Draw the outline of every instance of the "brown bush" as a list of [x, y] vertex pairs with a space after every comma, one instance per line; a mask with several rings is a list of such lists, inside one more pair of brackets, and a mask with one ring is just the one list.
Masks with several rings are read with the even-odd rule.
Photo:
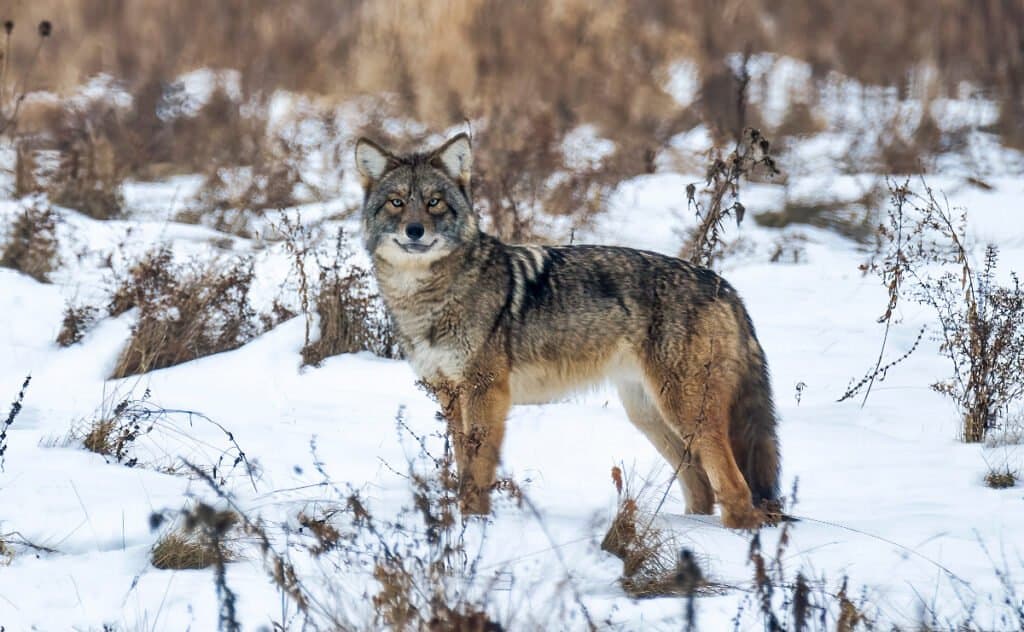
[[68, 303], [65, 308], [62, 324], [55, 342], [62, 347], [68, 347], [81, 341], [88, 330], [95, 322], [98, 310], [91, 306]]
[[48, 282], [49, 275], [57, 265], [57, 253], [58, 243], [56, 235], [57, 215], [47, 206], [33, 204], [27, 207], [17, 216], [8, 230], [0, 252], [0, 266], [14, 269], [30, 276], [40, 282]]
[[319, 283], [316, 289], [315, 308], [319, 318], [319, 335], [313, 340], [308, 339], [302, 350], [303, 365], [318, 365], [328, 357], [344, 353], [369, 351], [381, 357], [392, 358], [400, 357], [397, 341], [390, 321], [384, 310], [379, 297], [371, 291], [371, 272], [353, 264], [344, 234], [339, 231], [335, 243], [335, 253], [331, 265], [320, 265]]
[[129, 275], [115, 291], [110, 302], [111, 315], [115, 315], [133, 307], [139, 307], [139, 316], [126, 347], [122, 350], [112, 376], [118, 378], [167, 367], [208, 355], [237, 348], [259, 333], [256, 314], [247, 297], [253, 276], [251, 264], [241, 259], [227, 267], [219, 268], [218, 263], [173, 265], [168, 248], [164, 248], [151, 253], [130, 271]]

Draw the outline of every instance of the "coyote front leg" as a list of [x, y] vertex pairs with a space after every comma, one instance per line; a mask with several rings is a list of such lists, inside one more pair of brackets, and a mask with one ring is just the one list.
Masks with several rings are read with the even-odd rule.
[[467, 467], [467, 460], [465, 447], [466, 441], [466, 434], [463, 427], [461, 405], [458, 389], [449, 382], [446, 382], [440, 386], [432, 389], [436, 396], [443, 415], [447, 423], [448, 432], [455, 461], [457, 475], [462, 476]]
[[465, 466], [460, 465], [460, 484], [461, 504], [464, 513], [486, 515], [490, 510], [490, 491], [496, 479], [496, 472], [501, 452], [506, 420], [511, 404], [508, 376], [497, 378], [488, 375], [488, 378], [465, 386], [460, 393], [464, 457], [466, 461]]

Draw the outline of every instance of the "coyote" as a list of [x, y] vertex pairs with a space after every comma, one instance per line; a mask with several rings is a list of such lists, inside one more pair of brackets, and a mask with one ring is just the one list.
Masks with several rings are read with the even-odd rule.
[[569, 392], [607, 379], [615, 384], [629, 418], [677, 472], [689, 513], [711, 514], [716, 498], [722, 509], [722, 524], [734, 528], [753, 528], [764, 522], [777, 504], [779, 459], [776, 423], [765, 357], [748, 314], [735, 290], [714, 272], [668, 256], [628, 248], [593, 245], [555, 246], [511, 245], [481, 231], [470, 193], [472, 155], [469, 137], [460, 133], [432, 152], [396, 155], [367, 139], [357, 141], [355, 158], [365, 191], [362, 213], [363, 237], [384, 302], [393, 319], [401, 345], [415, 371], [437, 396], [452, 435], [463, 510], [465, 514], [487, 514], [510, 405], [549, 402]]

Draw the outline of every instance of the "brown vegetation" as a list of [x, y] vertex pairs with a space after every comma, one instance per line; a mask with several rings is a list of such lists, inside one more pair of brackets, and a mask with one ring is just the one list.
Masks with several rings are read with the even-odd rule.
[[1016, 274], [1011, 271], [1009, 283], [997, 279], [998, 247], [988, 244], [981, 267], [975, 265], [966, 238], [967, 213], [965, 209], [954, 210], [922, 180], [917, 191], [908, 182], [889, 182], [891, 200], [885, 220], [877, 227], [878, 247], [871, 260], [862, 266], [863, 271], [877, 273], [888, 291], [888, 305], [878, 322], [887, 325], [877, 364], [839, 400], [845, 400], [865, 387], [868, 394], [872, 384], [916, 349], [924, 331], [923, 327], [913, 346], [896, 360], [881, 364], [898, 302], [907, 298], [932, 308], [937, 320], [940, 351], [951, 363], [952, 376], [932, 385], [933, 389], [950, 397], [962, 412], [962, 439], [967, 442], [983, 442], [990, 431], [1005, 424], [1024, 402], [1024, 290]]
[[167, 367], [208, 355], [237, 348], [257, 335], [259, 330], [256, 312], [249, 302], [248, 295], [253, 276], [251, 263], [240, 259], [225, 267], [215, 262], [204, 264], [174, 264], [169, 249], [162, 248], [150, 253], [131, 269], [113, 294], [110, 305], [110, 315], [117, 315], [133, 307], [139, 307], [139, 318], [133, 327], [131, 337], [120, 355], [112, 376], [118, 378]]
[[624, 565], [620, 581], [624, 592], [636, 598], [679, 596], [687, 598], [687, 620], [691, 625], [694, 619], [694, 597], [720, 592], [721, 588], [707, 581], [700, 563], [689, 549], [683, 547], [674, 533], [663, 528], [657, 520], [659, 508], [653, 505], [657, 499], [651, 487], [645, 483], [637, 490], [632, 478], [624, 475], [622, 469], [616, 466], [612, 468], [612, 479], [618, 495], [618, 509], [601, 543], [601, 549], [621, 559]]
[[32, 204], [18, 214], [8, 229], [5, 240], [0, 246], [0, 266], [14, 269], [30, 276], [40, 282], [48, 282], [50, 274], [57, 265], [57, 251], [58, 243], [56, 234], [57, 216], [48, 206]]
[[70, 303], [66, 304], [61, 326], [55, 342], [62, 347], [68, 347], [81, 341], [88, 330], [95, 322], [98, 310], [90, 305], [78, 305]]
[[1010, 488], [1015, 486], [1018, 478], [1017, 472], [1011, 470], [1007, 467], [1000, 469], [993, 469], [986, 473], [984, 480], [987, 486], [994, 489], [1003, 489]]
[[[516, 239], [532, 237], [533, 215], [539, 211], [587, 220], [619, 180], [654, 170], [655, 160], [673, 134], [707, 122], [719, 143], [737, 138], [744, 127], [755, 126], [779, 141], [821, 128], [814, 116], [816, 85], [796, 87], [801, 95], [773, 130], [743, 93], [752, 80], [745, 61], [756, 52], [778, 53], [810, 62], [812, 85], [839, 71], [869, 84], [896, 86], [900, 95], [928, 101], [960, 91], [962, 81], [970, 81], [1001, 107], [997, 130], [1008, 143], [1024, 144], [1024, 55], [1024, 9], [1000, 0], [891, 3], [875, 0], [850, 8], [838, 1], [745, 2], [726, 10], [706, 0], [639, 0], [623, 3], [466, 0], [444, 3], [305, 0], [284, 4], [231, 0], [223, 2], [103, 2], [99, 0], [41, 0], [12, 9], [16, 23], [60, 16], [28, 89], [47, 88], [66, 95], [98, 72], [110, 73], [135, 103], [124, 111], [105, 103], [35, 107], [19, 124], [19, 192], [39, 188], [32, 175], [39, 149], [57, 150], [61, 163], [49, 186], [54, 200], [103, 218], [120, 211], [119, 184], [124, 177], [161, 177], [171, 173], [202, 172], [207, 183], [181, 218], [242, 235], [252, 232], [244, 215], [291, 204], [301, 172], [290, 157], [298, 148], [266, 131], [269, 97], [278, 89], [326, 95], [335, 100], [373, 95], [363, 103], [378, 116], [368, 128], [384, 136], [383, 119], [394, 116], [420, 121], [433, 131], [470, 122], [479, 157], [475, 183], [476, 203], [501, 236]], [[942, 147], [942, 133], [926, 113], [908, 137], [886, 133], [874, 140], [880, 164], [903, 172], [921, 169], [922, 158]], [[203, 68], [238, 70], [237, 82], [219, 81], [208, 101], [196, 111], [182, 111], [180, 74]], [[606, 156], [582, 161], [562, 146], [567, 133], [584, 125], [615, 144]], [[680, 60], [693, 60], [699, 89], [695, 103], [682, 107], [664, 90], [669, 75]], [[15, 37], [12, 60], [25, 62], [34, 55], [33, 40]], [[249, 168], [240, 185], [234, 184], [238, 167]]]
[[[232, 554], [226, 550], [218, 551], [215, 544], [198, 533], [181, 530], [172, 530], [161, 536], [151, 550], [150, 559], [153, 566], [159, 569], [202, 569], [210, 567], [216, 564], [219, 557], [230, 559]], [[223, 550], [223, 542], [217, 543]]]

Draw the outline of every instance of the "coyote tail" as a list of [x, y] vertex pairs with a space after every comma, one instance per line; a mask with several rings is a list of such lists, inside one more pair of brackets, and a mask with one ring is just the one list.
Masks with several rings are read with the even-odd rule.
[[730, 421], [730, 439], [737, 464], [750, 490], [754, 506], [778, 507], [779, 497], [779, 477], [780, 461], [776, 428], [777, 424], [767, 366], [761, 353], [752, 353], [747, 362], [731, 408]]

